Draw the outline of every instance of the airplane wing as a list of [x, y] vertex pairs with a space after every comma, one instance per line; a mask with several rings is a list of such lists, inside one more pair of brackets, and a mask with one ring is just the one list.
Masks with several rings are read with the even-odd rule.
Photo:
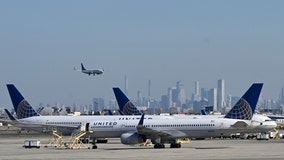
[[31, 128], [31, 126], [33, 127], [37, 127], [35, 128], [39, 127], [44, 128], [46, 130], [52, 130], [56, 128], [59, 129], [69, 129], [71, 130], [76, 129], [79, 127], [77, 126], [72, 126], [64, 125], [60, 125], [44, 124], [39, 124], [23, 123], [19, 123], [18, 126], [21, 126], [23, 128]]
[[159, 137], [164, 140], [175, 140], [176, 138], [185, 137], [186, 135], [185, 133], [177, 130], [164, 130], [162, 131], [156, 130], [139, 125], [138, 127], [137, 125], [137, 130], [138, 134], [144, 135], [148, 138], [154, 138]]
[[178, 130], [157, 130], [150, 128], [144, 126], [143, 124], [144, 118], [144, 114], [142, 114], [141, 118], [138, 124], [136, 129], [138, 134], [144, 135], [148, 138], [152, 139], [153, 138], [160, 138], [164, 140], [171, 141], [177, 139], [175, 138], [185, 137], [186, 135], [185, 133]]
[[13, 124], [13, 121], [12, 120], [4, 119], [0, 119], [0, 122], [3, 123]]
[[70, 130], [70, 131], [78, 129], [81, 126], [75, 126], [59, 125], [45, 124], [31, 123], [25, 122], [21, 122], [18, 120], [7, 120], [1, 119], [0, 122], [4, 122], [16, 127], [22, 128], [30, 130], [33, 130], [39, 132], [47, 132], [57, 130], [59, 131], [64, 130]]

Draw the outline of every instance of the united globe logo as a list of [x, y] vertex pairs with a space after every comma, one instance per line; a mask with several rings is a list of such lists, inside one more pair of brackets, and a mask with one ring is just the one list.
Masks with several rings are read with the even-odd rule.
[[251, 108], [249, 104], [245, 99], [241, 98], [237, 103], [227, 115], [225, 118], [240, 119], [251, 120], [252, 116], [252, 112]]
[[19, 103], [17, 111], [17, 118], [20, 119], [34, 116], [38, 116], [38, 115], [33, 109], [29, 103], [25, 100], [23, 100]]

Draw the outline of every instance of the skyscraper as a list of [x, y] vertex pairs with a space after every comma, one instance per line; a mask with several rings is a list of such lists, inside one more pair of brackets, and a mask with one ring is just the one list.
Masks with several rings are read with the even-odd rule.
[[180, 81], [178, 81], [176, 85], [177, 97], [178, 97], [177, 102], [177, 103], [180, 107], [183, 103], [184, 105], [186, 101], [185, 89], [184, 88], [184, 84]]
[[217, 88], [217, 109], [218, 111], [222, 111], [222, 110], [225, 106], [226, 105], [225, 102], [225, 80], [221, 79], [219, 81], [218, 79]]
[[105, 105], [104, 104], [104, 99], [102, 98], [93, 98], [93, 104], [95, 113], [96, 112], [103, 110]]
[[195, 81], [195, 92], [192, 96], [192, 100], [195, 101], [201, 101], [200, 89], [199, 85], [199, 81]]
[[151, 94], [151, 80], [148, 80], [148, 97], [150, 100]]
[[137, 102], [136, 102], [138, 106], [142, 106], [142, 100], [143, 100], [141, 91], [138, 91], [137, 96]]
[[124, 92], [128, 97], [128, 80], [126, 75], [125, 74], [124, 85], [125, 89], [124, 87]]
[[215, 88], [213, 88], [209, 90], [208, 93], [208, 105], [213, 106], [213, 111], [217, 111], [217, 89]]
[[284, 105], [284, 85], [281, 90], [280, 97], [280, 104]]
[[172, 93], [173, 95], [172, 88], [169, 87], [168, 90], [168, 104], [169, 108], [173, 106]]
[[199, 82], [200, 81], [195, 81], [195, 93], [196, 95], [200, 95]]

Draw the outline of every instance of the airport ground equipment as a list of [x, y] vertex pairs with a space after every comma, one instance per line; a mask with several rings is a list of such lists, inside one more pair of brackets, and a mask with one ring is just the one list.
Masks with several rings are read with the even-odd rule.
[[186, 143], [190, 143], [191, 142], [190, 138], [179, 138], [181, 139], [177, 139], [177, 143], [181, 143], [185, 144]]
[[40, 146], [40, 140], [25, 140], [24, 142], [24, 146], [22, 147], [29, 148], [38, 148], [39, 150]]
[[267, 133], [257, 133], [257, 140], [269, 140], [269, 134]]
[[[89, 139], [85, 138], [87, 137], [84, 137], [89, 131], [86, 130], [86, 125], [88, 124], [82, 124], [79, 129], [76, 133], [72, 134], [68, 141], [64, 141], [64, 139], [62, 135], [61, 135], [56, 131], [51, 131], [52, 138], [49, 143], [49, 144], [44, 147], [48, 147], [51, 146], [56, 147], [64, 147], [67, 149], [74, 149], [87, 148], [91, 148], [82, 142], [84, 141], [89, 142]], [[96, 147], [92, 147], [95, 149], [96, 149]], [[94, 143], [93, 145], [95, 145]]]
[[48, 144], [44, 147], [50, 147], [48, 146], [56, 147], [60, 147], [64, 145], [63, 140], [62, 134], [61, 136], [57, 131], [52, 131], [50, 132], [52, 136], [52, 138], [49, 143], [50, 144]]
[[82, 142], [81, 138], [86, 135], [87, 131], [81, 131], [77, 133], [73, 135], [72, 135], [69, 141], [65, 143], [64, 144], [67, 149], [75, 149], [86, 148], [90, 148]]

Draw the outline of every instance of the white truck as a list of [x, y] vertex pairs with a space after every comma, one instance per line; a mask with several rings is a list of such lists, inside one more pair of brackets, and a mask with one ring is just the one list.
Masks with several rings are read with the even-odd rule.
[[40, 148], [40, 140], [25, 140], [24, 142], [24, 146], [22, 147], [29, 148]]
[[257, 133], [257, 140], [269, 140], [269, 134], [267, 133]]

